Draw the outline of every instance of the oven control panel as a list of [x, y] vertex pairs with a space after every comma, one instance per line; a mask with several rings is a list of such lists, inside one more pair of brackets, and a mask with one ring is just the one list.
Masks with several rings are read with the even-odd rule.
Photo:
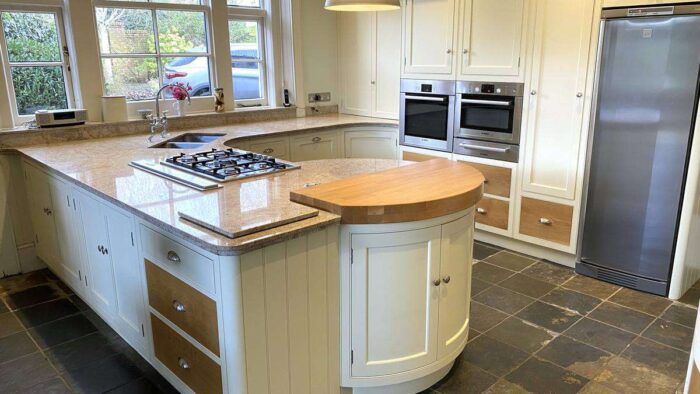
[[458, 94], [480, 94], [504, 96], [521, 97], [523, 96], [524, 88], [524, 84], [520, 83], [494, 83], [476, 82], [458, 81], [456, 88]]

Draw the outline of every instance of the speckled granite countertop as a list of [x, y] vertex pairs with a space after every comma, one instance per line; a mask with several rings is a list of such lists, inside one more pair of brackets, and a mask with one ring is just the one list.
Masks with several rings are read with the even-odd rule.
[[[293, 237], [301, 233], [339, 222], [339, 216], [323, 211], [316, 216], [237, 238], [231, 239], [179, 218], [178, 212], [196, 212], [199, 217], [222, 226], [244, 228], [273, 222], [298, 213], [303, 207], [289, 200], [290, 191], [301, 188], [307, 183], [322, 183], [357, 175], [380, 171], [406, 164], [395, 160], [359, 159], [344, 159], [302, 162], [302, 169], [283, 172], [278, 174], [224, 183], [222, 188], [203, 193], [130, 167], [129, 163], [134, 160], [150, 160], [157, 162], [181, 152], [176, 149], [149, 149], [144, 134], [126, 136], [18, 146], [5, 149], [19, 152], [49, 172], [60, 176], [159, 227], [218, 255], [236, 255]], [[194, 151], [202, 151], [212, 148], [226, 148], [225, 142], [232, 140], [348, 126], [382, 126], [395, 127], [396, 121], [345, 115], [332, 114], [319, 116], [201, 128], [172, 133], [172, 137], [185, 132], [226, 133], [223, 137]]]

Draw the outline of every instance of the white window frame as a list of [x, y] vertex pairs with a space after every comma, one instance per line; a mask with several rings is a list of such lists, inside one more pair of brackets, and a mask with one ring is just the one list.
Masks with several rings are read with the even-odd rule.
[[261, 98], [253, 99], [244, 99], [238, 100], [234, 99], [236, 106], [240, 108], [268, 106], [269, 102], [268, 98], [270, 94], [268, 90], [268, 70], [266, 37], [268, 33], [265, 29], [265, 21], [267, 12], [264, 8], [244, 7], [238, 7], [228, 6], [229, 10], [227, 26], [228, 31], [228, 23], [232, 21], [251, 22], [256, 22], [258, 26], [258, 49], [259, 59], [255, 60], [247, 59], [239, 59], [231, 58], [231, 63], [237, 61], [258, 63], [258, 69], [260, 73], [260, 82]]
[[[144, 1], [94, 0], [93, 5], [93, 14], [98, 7], [115, 8], [146, 9], [154, 12], [158, 10], [192, 11], [203, 12], [205, 20], [205, 29], [207, 44], [207, 53], [160, 54], [157, 36], [157, 19], [154, 14], [153, 24], [156, 46], [156, 52], [152, 54], [103, 54], [101, 48], [97, 48], [100, 60], [100, 78], [102, 90], [105, 95], [104, 86], [104, 73], [102, 69], [102, 59], [115, 58], [154, 58], [159, 59], [166, 57], [207, 56], [208, 57], [211, 95], [200, 97], [192, 97], [190, 105], [185, 108], [187, 113], [213, 112], [213, 89], [216, 85], [216, 73], [213, 49], [213, 37], [210, 0], [202, 0], [200, 4], [178, 4]], [[155, 110], [155, 99], [151, 100], [127, 101], [128, 118], [133, 119], [139, 119], [138, 110], [145, 109]], [[160, 104], [161, 111], [169, 109], [175, 101], [174, 99], [165, 99], [161, 97]], [[159, 86], [162, 86], [162, 74], [160, 60], [158, 60], [159, 73], [158, 71]], [[94, 33], [99, 41], [97, 26], [95, 26]]]
[[[67, 109], [74, 108], [75, 102], [69, 55], [67, 51], [68, 45], [66, 38], [65, 26], [63, 20], [63, 8], [58, 6], [28, 5], [0, 3], [0, 12], [6, 11], [13, 12], [24, 12], [53, 13], [57, 27], [61, 60], [57, 62], [26, 62], [18, 63], [20, 67], [41, 66], [58, 66], [62, 67], [67, 103]], [[4, 28], [0, 28], [0, 43], [2, 43], [0, 56], [7, 83], [7, 95], [12, 113], [13, 121], [15, 127], [34, 120], [34, 115], [20, 115], [18, 109], [14, 85], [12, 78], [11, 69], [13, 63], [9, 61], [9, 55], [4, 34]]]

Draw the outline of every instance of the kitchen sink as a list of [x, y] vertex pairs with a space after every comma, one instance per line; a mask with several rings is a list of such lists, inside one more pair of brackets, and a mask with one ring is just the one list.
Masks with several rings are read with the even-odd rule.
[[179, 149], [192, 149], [199, 148], [206, 144], [216, 140], [226, 134], [216, 134], [194, 133], [186, 133], [149, 147], [152, 148]]

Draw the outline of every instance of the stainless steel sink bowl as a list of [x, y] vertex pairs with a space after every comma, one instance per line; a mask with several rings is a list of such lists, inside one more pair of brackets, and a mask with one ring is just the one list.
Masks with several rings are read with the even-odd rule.
[[226, 134], [216, 134], [194, 133], [186, 133], [149, 147], [152, 148], [179, 149], [192, 149], [199, 148], [206, 144], [216, 140]]

